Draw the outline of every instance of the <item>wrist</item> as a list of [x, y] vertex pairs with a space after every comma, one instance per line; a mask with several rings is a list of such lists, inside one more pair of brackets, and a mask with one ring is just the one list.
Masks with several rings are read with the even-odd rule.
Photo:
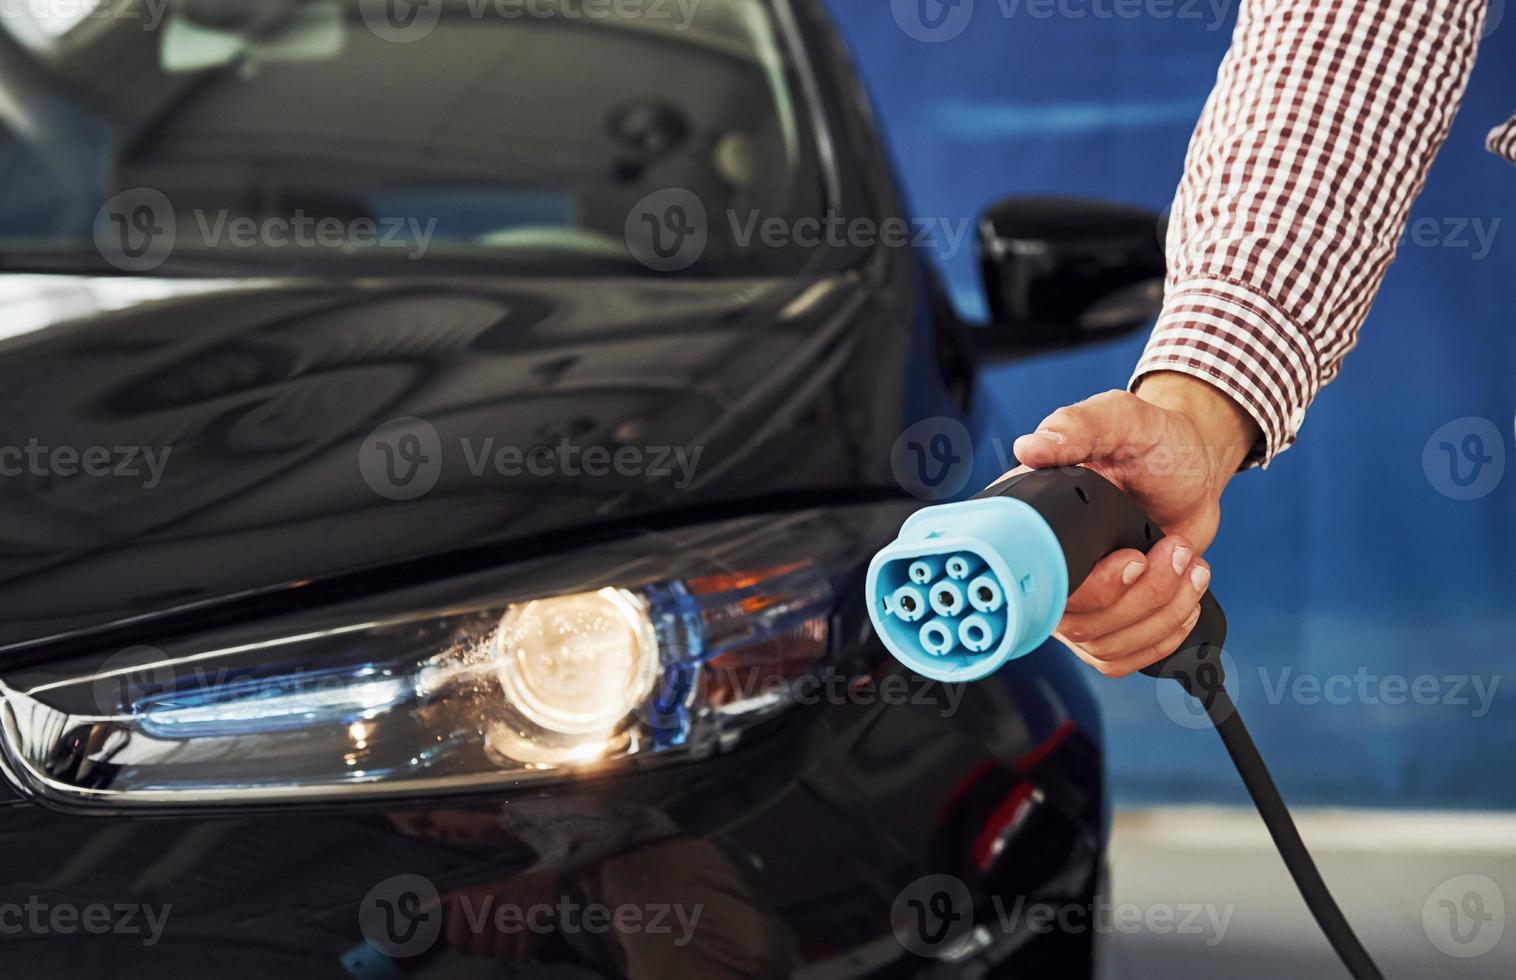
[[1173, 371], [1157, 371], [1143, 377], [1134, 393], [1144, 401], [1184, 417], [1193, 427], [1212, 467], [1218, 494], [1241, 467], [1261, 439], [1261, 429], [1251, 415], [1232, 398], [1216, 386], [1193, 376]]

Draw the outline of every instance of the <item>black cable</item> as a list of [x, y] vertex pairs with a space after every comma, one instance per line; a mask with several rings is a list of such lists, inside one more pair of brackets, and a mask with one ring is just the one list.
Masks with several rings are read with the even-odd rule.
[[1357, 937], [1330, 893], [1302, 839], [1286, 806], [1259, 752], [1227, 692], [1218, 685], [1200, 699], [1257, 808], [1308, 908], [1342, 962], [1356, 980], [1384, 980], [1382, 975]]

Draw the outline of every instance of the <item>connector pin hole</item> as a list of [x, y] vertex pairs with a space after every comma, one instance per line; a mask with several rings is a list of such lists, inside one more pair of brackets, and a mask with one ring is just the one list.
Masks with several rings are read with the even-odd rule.
[[978, 577], [969, 583], [971, 602], [977, 611], [983, 613], [997, 612], [1003, 605], [1003, 589], [990, 573]]
[[1074, 488], [1075, 492], [1081, 501], [1085, 504], [1089, 504], [1089, 498], [1086, 492], [1082, 487], [1077, 486]]

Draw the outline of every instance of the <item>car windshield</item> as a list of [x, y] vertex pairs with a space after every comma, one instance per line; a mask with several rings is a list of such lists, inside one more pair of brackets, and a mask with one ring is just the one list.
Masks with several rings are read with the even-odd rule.
[[70, 18], [8, 17], [0, 34], [0, 254], [16, 269], [29, 257], [105, 262], [123, 272], [148, 272], [194, 261], [319, 267], [324, 261], [412, 260], [429, 269], [451, 261], [559, 274], [686, 271], [709, 276], [797, 272], [807, 255], [764, 246], [752, 228], [824, 212], [823, 185], [792, 55], [765, 0], [190, 0], [93, 4], [80, 0]]

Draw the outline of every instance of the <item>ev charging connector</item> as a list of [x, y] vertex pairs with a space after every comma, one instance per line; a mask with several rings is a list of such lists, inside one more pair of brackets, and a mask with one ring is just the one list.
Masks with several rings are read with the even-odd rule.
[[[1018, 472], [997, 482], [970, 500], [925, 508], [907, 519], [896, 541], [879, 552], [869, 566], [866, 588], [870, 617], [884, 645], [896, 659], [922, 675], [947, 682], [983, 679], [1008, 661], [1032, 653], [1050, 637], [1069, 597], [1102, 558], [1127, 547], [1146, 552], [1164, 536], [1160, 528], [1123, 492], [1091, 469], [1069, 467]], [[1344, 965], [1357, 980], [1382, 980], [1382, 976], [1329, 893], [1267, 769], [1224, 686], [1221, 654], [1228, 626], [1219, 602], [1207, 591], [1195, 626], [1176, 652], [1142, 673], [1176, 681], [1204, 707], [1248, 790], [1304, 900]]]

